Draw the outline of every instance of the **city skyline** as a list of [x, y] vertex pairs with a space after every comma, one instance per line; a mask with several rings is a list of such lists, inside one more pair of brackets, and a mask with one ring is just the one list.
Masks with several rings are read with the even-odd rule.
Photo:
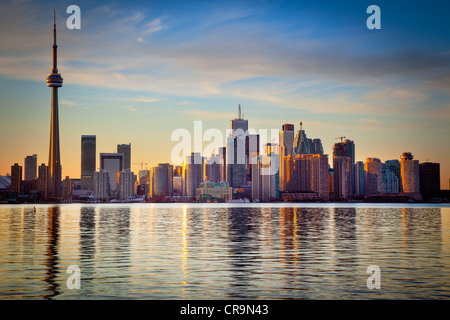
[[[147, 162], [149, 168], [170, 160], [170, 150], [176, 143], [170, 142], [170, 134], [174, 129], [185, 128], [193, 132], [193, 120], [203, 120], [203, 128], [227, 128], [228, 120], [237, 118], [236, 105], [241, 102], [250, 129], [280, 129], [283, 123], [297, 123], [302, 120], [309, 136], [322, 139], [324, 153], [330, 155], [337, 136], [345, 136], [356, 143], [355, 161], [373, 157], [385, 160], [399, 159], [403, 152], [412, 152], [416, 160], [441, 163], [441, 188], [447, 189], [450, 175], [449, 150], [444, 147], [450, 132], [448, 127], [449, 113], [448, 75], [449, 67], [447, 26], [436, 33], [429, 53], [424, 47], [426, 43], [414, 43], [411, 38], [400, 44], [391, 43], [398, 35], [415, 35], [422, 40], [439, 29], [433, 24], [418, 32], [417, 24], [409, 31], [393, 23], [392, 13], [401, 15], [403, 23], [407, 13], [418, 14], [420, 4], [403, 12], [380, 0], [383, 13], [383, 29], [377, 34], [365, 29], [365, 18], [364, 5], [346, 4], [355, 17], [330, 33], [350, 27], [356, 35], [344, 34], [337, 39], [349, 41], [355, 52], [337, 52], [335, 62], [344, 64], [327, 74], [321, 69], [295, 67], [291, 72], [283, 64], [281, 51], [300, 54], [302, 67], [324, 61], [310, 56], [318, 45], [327, 48], [337, 48], [324, 32], [329, 23], [317, 27], [319, 13], [330, 17], [333, 4], [323, 4], [313, 9], [286, 2], [256, 9], [255, 3], [210, 5], [190, 2], [192, 13], [205, 18], [212, 12], [223, 15], [222, 20], [201, 22], [184, 31], [180, 30], [190, 19], [180, 19], [182, 4], [173, 7], [155, 4], [139, 9], [113, 2], [109, 6], [93, 7], [80, 1], [83, 28], [75, 32], [65, 28], [65, 6], [52, 4], [36, 8], [36, 4], [2, 4], [1, 17], [18, 9], [23, 15], [8, 28], [14, 39], [1, 32], [3, 64], [0, 68], [2, 114], [7, 118], [6, 129], [15, 128], [17, 134], [2, 140], [2, 148], [8, 150], [0, 160], [0, 174], [9, 173], [12, 163], [20, 163], [27, 155], [38, 154], [38, 164], [47, 162], [44, 155], [48, 149], [48, 93], [41, 84], [47, 72], [39, 73], [50, 65], [48, 47], [50, 40], [48, 28], [53, 6], [57, 7], [58, 41], [61, 45], [59, 68], [65, 75], [65, 91], [60, 97], [61, 149], [62, 177], [81, 178], [80, 136], [90, 134], [97, 136], [97, 154], [115, 152], [116, 145], [132, 143], [132, 163]], [[119, 61], [126, 53], [116, 48], [101, 64], [99, 47], [92, 47], [94, 38], [102, 35], [100, 43], [103, 50], [111, 48], [111, 33], [89, 34], [108, 25], [105, 21], [119, 25], [119, 41], [145, 26], [133, 41], [124, 43], [139, 51], [131, 53], [130, 61]], [[220, 35], [229, 40], [227, 50], [244, 47], [229, 59], [219, 50], [202, 51], [209, 45], [219, 45], [215, 37]], [[316, 24], [305, 26], [291, 18], [276, 27], [289, 8], [296, 9]], [[376, 71], [376, 75], [368, 80], [363, 74], [361, 61], [399, 67], [392, 72], [366, 67], [367, 76]], [[288, 45], [290, 39], [304, 44], [315, 39], [305, 53], [298, 44]], [[192, 41], [174, 42], [183, 33], [190, 33]], [[16, 85], [27, 89], [28, 95], [14, 95]], [[135, 69], [147, 53], [149, 57], [141, 72]], [[236, 29], [244, 24], [252, 28], [242, 34], [235, 33]], [[109, 19], [96, 23], [95, 17], [103, 12]], [[335, 13], [335, 20], [347, 15], [342, 8]], [[193, 74], [200, 81], [187, 81], [190, 68]], [[38, 38], [26, 44], [27, 37], [35, 32]], [[258, 37], [264, 30], [278, 37]], [[175, 54], [163, 57], [172, 48], [180, 49]], [[272, 41], [280, 45], [280, 53], [273, 50]], [[265, 66], [269, 61], [274, 68], [273, 75]], [[245, 44], [245, 36], [259, 42]], [[236, 65], [236, 71], [226, 70], [228, 64]], [[349, 61], [352, 55], [359, 59], [354, 65]], [[256, 44], [261, 48], [263, 53], [253, 52]], [[32, 31], [27, 18], [37, 25]], [[367, 45], [356, 50], [358, 43]], [[137, 172], [138, 167], [132, 165], [131, 170]], [[351, 68], [343, 73], [342, 66]], [[143, 81], [141, 87], [131, 87]], [[83, 53], [88, 47], [92, 54]], [[335, 78], [347, 74], [340, 80]], [[5, 16], [5, 23], [11, 20]]]

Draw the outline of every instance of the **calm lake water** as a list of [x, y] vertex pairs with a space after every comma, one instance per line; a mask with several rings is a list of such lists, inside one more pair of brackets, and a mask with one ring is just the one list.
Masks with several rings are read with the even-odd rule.
[[[313, 204], [275, 204], [271, 205], [235, 204], [107, 204], [103, 205], [66, 204], [57, 206], [41, 205], [20, 206], [0, 205], [0, 299], [315, 299], [450, 299], [450, 205], [391, 205], [345, 204], [341, 205]], [[381, 270], [381, 289], [367, 289], [367, 267], [376, 264]], [[67, 267], [76, 264], [81, 270], [81, 289], [69, 289]]]

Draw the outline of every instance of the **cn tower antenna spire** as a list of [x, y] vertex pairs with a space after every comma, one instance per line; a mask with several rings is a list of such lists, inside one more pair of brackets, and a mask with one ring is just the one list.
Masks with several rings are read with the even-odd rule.
[[53, 61], [53, 65], [50, 73], [47, 78], [47, 86], [52, 89], [51, 108], [51, 116], [50, 137], [49, 150], [48, 173], [48, 186], [46, 198], [49, 199], [60, 199], [62, 195], [61, 180], [62, 170], [61, 172], [60, 150], [59, 127], [58, 88], [62, 87], [63, 83], [63, 79], [58, 72], [57, 63], [56, 25], [56, 14], [54, 8], [53, 21], [53, 43], [52, 47]]

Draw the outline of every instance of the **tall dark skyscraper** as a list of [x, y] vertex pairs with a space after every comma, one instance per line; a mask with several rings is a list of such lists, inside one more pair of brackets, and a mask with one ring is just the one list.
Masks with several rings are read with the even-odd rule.
[[51, 118], [50, 137], [49, 151], [48, 172], [49, 183], [48, 184], [48, 198], [61, 198], [62, 194], [61, 176], [62, 172], [60, 158], [59, 124], [58, 105], [58, 88], [62, 86], [63, 80], [61, 76], [58, 72], [57, 63], [57, 55], [56, 32], [55, 13], [54, 11], [53, 38], [53, 68], [47, 78], [47, 86], [52, 88]]
[[21, 166], [16, 163], [12, 166], [11, 167], [11, 184], [10, 188], [11, 190], [20, 194], [21, 189], [22, 177], [22, 166]]
[[94, 191], [94, 173], [96, 169], [96, 135], [82, 135], [81, 140], [81, 190], [87, 190]]
[[27, 156], [24, 161], [25, 172], [25, 176], [24, 180], [32, 180], [36, 178], [37, 176], [37, 156], [38, 155], [34, 154], [31, 156]]
[[430, 199], [434, 197], [438, 197], [440, 190], [440, 163], [435, 163], [425, 162], [425, 163], [419, 163], [420, 191], [424, 199]]

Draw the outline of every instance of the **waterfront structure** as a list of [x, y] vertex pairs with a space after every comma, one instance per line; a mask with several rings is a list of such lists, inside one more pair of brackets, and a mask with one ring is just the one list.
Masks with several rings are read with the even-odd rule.
[[183, 195], [186, 199], [194, 199], [196, 196], [196, 190], [199, 185], [202, 181], [203, 177], [203, 159], [200, 153], [191, 153], [191, 155], [185, 157], [183, 165], [182, 179]]
[[359, 197], [364, 196], [364, 163], [361, 161], [359, 161], [355, 163], [355, 196]]
[[11, 182], [10, 187], [11, 191], [16, 192], [18, 196], [21, 192], [22, 175], [23, 173], [23, 167], [18, 164], [19, 163], [15, 163], [11, 168]]
[[87, 190], [94, 191], [94, 173], [96, 170], [96, 135], [82, 135], [81, 138], [81, 190]]
[[113, 199], [117, 199], [118, 193], [118, 173], [124, 169], [124, 153], [100, 153], [100, 170], [103, 170], [109, 173], [109, 180], [110, 192], [109, 196]]
[[383, 193], [382, 172], [382, 164], [379, 158], [366, 158], [366, 162], [364, 163], [365, 177], [364, 181], [365, 191], [365, 196], [369, 197], [372, 196], [379, 196]]
[[37, 176], [37, 156], [38, 155], [34, 154], [31, 156], [27, 156], [24, 161], [24, 180], [32, 180], [36, 178]]
[[438, 163], [425, 162], [419, 164], [419, 169], [420, 191], [423, 198], [427, 200], [438, 196], [440, 192], [440, 164]]
[[420, 182], [419, 161], [414, 159], [413, 155], [409, 152], [404, 152], [401, 157], [400, 165], [401, 175], [401, 180], [402, 190], [403, 194], [407, 195], [411, 198], [415, 200], [421, 200], [420, 187]]
[[131, 143], [127, 144], [121, 144], [117, 145], [117, 153], [122, 153], [124, 156], [123, 165], [123, 169], [126, 170], [131, 170]]
[[62, 87], [63, 79], [58, 72], [57, 63], [57, 54], [56, 31], [55, 14], [54, 12], [53, 35], [53, 66], [51, 72], [47, 78], [47, 86], [52, 88], [51, 117], [49, 152], [48, 171], [48, 193], [47, 198], [56, 199], [60, 199], [62, 195], [62, 187], [61, 180], [62, 170], [60, 158], [59, 122], [58, 99], [58, 88]]
[[119, 172], [118, 198], [120, 200], [126, 200], [134, 195], [134, 173], [129, 170], [130, 169], [126, 169]]
[[96, 171], [94, 174], [94, 198], [96, 201], [100, 201], [102, 202], [111, 200], [110, 199], [110, 181], [109, 172], [104, 170], [99, 170], [101, 171]]
[[217, 182], [205, 181], [201, 182], [196, 190], [196, 201], [205, 200], [212, 200], [221, 199], [226, 201], [232, 199], [232, 189], [226, 181]]

